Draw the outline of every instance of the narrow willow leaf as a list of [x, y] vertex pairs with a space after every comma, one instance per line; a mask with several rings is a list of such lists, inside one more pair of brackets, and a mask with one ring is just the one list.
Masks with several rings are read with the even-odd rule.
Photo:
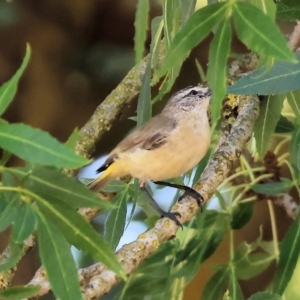
[[77, 155], [70, 149], [60, 143], [46, 132], [36, 129], [24, 124], [9, 124], [0, 126], [0, 147], [20, 157], [21, 158], [30, 162], [44, 165], [60, 167], [80, 167], [89, 163], [89, 161]]
[[81, 300], [82, 298], [79, 286], [79, 280], [76, 267], [70, 250], [70, 246], [60, 232], [48, 217], [47, 215], [37, 210], [39, 219], [38, 222], [38, 232], [39, 252], [42, 263], [46, 270], [48, 279], [49, 279], [52, 289], [57, 298], [61, 299], [72, 300], [79, 299]]
[[270, 69], [265, 65], [254, 71], [249, 74], [238, 81], [227, 89], [228, 93], [237, 94], [254, 94], [265, 95], [280, 94], [299, 89], [300, 87], [300, 53], [296, 53], [295, 56], [298, 60], [297, 64], [287, 62], [283, 62], [277, 61]]
[[242, 291], [238, 281], [235, 275], [235, 272], [231, 271], [230, 276], [228, 291], [229, 293], [229, 299], [237, 299], [241, 300], [244, 299]]
[[159, 248], [144, 261], [142, 262], [134, 272], [134, 274], [140, 275], [145, 274], [155, 277], [159, 277], [170, 276], [170, 270], [173, 259], [166, 259], [170, 254], [175, 253], [178, 248], [178, 243], [176, 242], [169, 242], [160, 245]]
[[148, 21], [149, 8], [149, 4], [148, 0], [139, 0], [137, 6], [136, 14], [135, 19], [134, 25], [135, 27], [134, 46], [135, 52], [135, 58], [136, 64], [140, 63], [143, 57], [143, 55], [145, 51], [145, 42], [147, 37]]
[[204, 288], [201, 298], [201, 299], [206, 300], [212, 300], [220, 299], [224, 298], [222, 297], [228, 287], [229, 283], [229, 270], [227, 266], [224, 266], [221, 268], [213, 275]]
[[[102, 190], [103, 192], [114, 193], [120, 192], [128, 187], [128, 184], [120, 180], [113, 180], [105, 186]], [[113, 206], [113, 204], [111, 208], [115, 207]]]
[[230, 22], [227, 17], [224, 21], [220, 22], [216, 33], [210, 46], [209, 55], [209, 64], [207, 77], [209, 85], [213, 92], [211, 101], [212, 109], [212, 119], [214, 123], [220, 115], [220, 111], [222, 106], [222, 101], [226, 93], [226, 88], [227, 70], [226, 66], [231, 44], [231, 33]]
[[279, 60], [284, 60], [292, 62], [296, 62], [292, 51], [289, 49], [285, 38], [275, 23], [258, 8], [246, 2], [234, 2], [233, 9], [233, 16], [236, 32], [241, 41], [251, 50], [263, 56], [270, 58], [272, 57]]
[[293, 132], [291, 141], [290, 142], [290, 160], [293, 165], [300, 171], [300, 127], [299, 127]]
[[34, 296], [41, 288], [40, 286], [34, 286], [31, 285], [27, 286], [13, 286], [6, 290], [0, 291], [0, 299], [3, 300], [17, 300], [30, 298]]
[[275, 195], [284, 192], [288, 191], [289, 189], [293, 187], [293, 183], [290, 179], [286, 178], [281, 178], [281, 182], [277, 182], [261, 184], [255, 184], [250, 188], [255, 192], [260, 194], [271, 195]]
[[1, 205], [0, 207], [2, 208], [0, 214], [0, 232], [5, 230], [7, 227], [11, 225], [15, 217], [16, 211], [16, 206], [20, 203], [19, 199], [15, 198], [7, 203], [4, 199], [1, 199]]
[[151, 43], [150, 47], [152, 66], [153, 67], [157, 66], [157, 65], [159, 61], [159, 52], [160, 46], [162, 42], [161, 40], [161, 36], [163, 29], [163, 18], [160, 16], [152, 19], [151, 24]]
[[275, 130], [278, 121], [280, 117], [284, 99], [284, 95], [278, 95], [274, 96], [268, 96], [263, 99], [260, 103], [260, 113], [258, 118], [254, 126], [254, 135], [256, 142], [256, 146], [259, 156], [263, 157], [267, 150], [270, 142], [271, 137]]
[[294, 223], [290, 227], [287, 233], [283, 239], [280, 246], [280, 252], [278, 265], [273, 284], [272, 292], [282, 295], [286, 288], [286, 287], [291, 279], [299, 257], [300, 241], [300, 215], [299, 213]]
[[114, 252], [124, 232], [127, 210], [127, 200], [126, 202], [127, 195], [126, 191], [120, 193], [114, 198], [113, 203], [118, 206], [117, 207], [117, 208], [110, 210], [110, 211], [105, 222], [104, 235], [104, 237], [110, 247], [110, 249]]
[[[282, 115], [281, 115], [279, 120], [276, 126], [275, 131], [277, 133], [289, 133], [295, 130], [295, 126], [294, 125], [289, 119]], [[299, 117], [300, 119], [300, 116]]]
[[181, 0], [181, 25], [182, 27], [195, 11], [196, 1], [197, 0]]
[[32, 234], [35, 228], [35, 215], [30, 204], [24, 203], [22, 203], [19, 207], [13, 222], [12, 239], [15, 243], [21, 243]]
[[113, 208], [114, 206], [109, 202], [102, 200], [96, 193], [92, 192], [82, 184], [75, 179], [64, 174], [57, 170], [36, 166], [31, 169], [27, 168], [10, 168], [8, 171], [19, 176], [21, 178], [25, 178], [23, 183], [26, 188], [33, 192], [46, 197], [49, 195], [58, 199], [75, 208], [86, 207], [97, 207], [103, 209]]
[[126, 279], [125, 273], [107, 244], [102, 238], [83, 217], [70, 207], [54, 198], [49, 202], [43, 198], [36, 195], [35, 199], [36, 199], [38, 207], [42, 214], [51, 219], [54, 224], [59, 228], [69, 242], [79, 249], [80, 249], [89, 254], [98, 261], [100, 261], [122, 278]]
[[249, 244], [245, 242], [240, 243], [234, 253], [234, 258], [232, 264], [235, 269], [235, 273], [238, 279], [247, 280], [259, 274], [265, 270], [271, 263], [274, 260], [275, 256], [273, 253], [257, 251], [259, 248], [263, 249], [263, 246], [261, 246], [262, 240], [262, 232], [257, 240]]
[[175, 66], [180, 65], [183, 61], [189, 54], [191, 50], [205, 38], [217, 23], [221, 22], [227, 13], [227, 6], [230, 4], [222, 3], [215, 3], [217, 4], [210, 5], [203, 8], [194, 13], [185, 24], [181, 30], [175, 36], [170, 45], [165, 58], [162, 63], [161, 68], [157, 70], [154, 76], [157, 80]]
[[9, 152], [5, 150], [3, 150], [2, 157], [0, 161], [0, 165], [4, 165], [2, 166], [6, 165], [6, 164], [12, 156], [13, 155]]
[[164, 0], [163, 3], [163, 8], [164, 28], [164, 36], [166, 40], [167, 47], [169, 46], [171, 42], [176, 31], [176, 27], [179, 28], [178, 24], [177, 25], [175, 24], [179, 22], [178, 18], [179, 16], [179, 1], [177, 0], [170, 1]]
[[248, 280], [260, 274], [267, 269], [274, 260], [275, 256], [268, 253], [251, 253], [246, 255], [243, 258], [236, 262], [234, 262], [235, 272], [236, 275], [239, 280]]
[[276, 5], [273, 1], [257, 0], [250, 0], [250, 3], [257, 7], [261, 10], [274, 21], [275, 20], [276, 12]]
[[0, 260], [0, 272], [3, 272], [10, 269], [10, 268], [15, 267], [21, 258], [22, 254], [22, 245], [14, 243], [11, 241], [9, 245], [9, 256], [1, 255]]
[[286, 97], [288, 102], [292, 109], [294, 114], [297, 119], [300, 119], [300, 90], [295, 90], [297, 91], [290, 92], [286, 94]]
[[19, 80], [27, 66], [31, 55], [31, 49], [29, 45], [30, 44], [27, 44], [26, 49], [26, 53], [21, 66], [9, 81], [3, 84], [0, 88], [0, 115], [2, 115], [13, 99], [16, 93], [18, 85]]
[[142, 84], [138, 100], [137, 111], [137, 126], [140, 126], [150, 119], [152, 115], [151, 94], [151, 88], [150, 84], [151, 80], [151, 65], [150, 60], [147, 65], [142, 81]]
[[282, 297], [280, 295], [272, 293], [273, 292], [266, 291], [262, 291], [264, 292], [259, 292], [254, 294], [249, 298], [246, 300], [282, 300]]

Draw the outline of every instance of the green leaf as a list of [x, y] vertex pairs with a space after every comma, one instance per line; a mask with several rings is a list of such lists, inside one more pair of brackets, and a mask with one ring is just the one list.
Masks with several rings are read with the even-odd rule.
[[282, 300], [282, 297], [280, 295], [272, 293], [273, 292], [266, 291], [262, 291], [264, 292], [259, 292], [252, 295], [248, 300]]
[[0, 165], [4, 165], [8, 162], [12, 155], [11, 153], [5, 150], [3, 150], [3, 152], [2, 157], [0, 161]]
[[289, 49], [285, 38], [275, 23], [258, 8], [248, 3], [235, 1], [233, 7], [233, 16], [236, 32], [241, 41], [251, 50], [263, 56], [280, 60], [284, 60], [292, 62], [296, 62], [292, 51]]
[[10, 168], [8, 171], [25, 179], [23, 184], [26, 188], [35, 193], [47, 198], [47, 194], [58, 199], [75, 208], [86, 207], [97, 207], [105, 210], [114, 207], [111, 203], [103, 200], [95, 193], [90, 191], [87, 187], [80, 183], [74, 178], [66, 175], [58, 170], [35, 166], [31, 169], [27, 168]]
[[297, 91], [290, 92], [286, 94], [286, 97], [288, 102], [291, 107], [294, 114], [297, 119], [300, 119], [300, 90], [295, 90]]
[[231, 228], [237, 230], [238, 230], [245, 226], [250, 220], [253, 214], [254, 205], [254, 201], [249, 201], [251, 202], [241, 203], [240, 203], [233, 209], [232, 214]]
[[4, 272], [4, 271], [8, 270], [13, 267], [18, 263], [21, 258], [22, 254], [22, 245], [14, 243], [15, 242], [10, 241], [9, 248], [9, 256], [3, 255], [3, 253], [0, 257], [0, 272]]
[[276, 5], [273, 1], [257, 0], [250, 0], [251, 4], [252, 4], [257, 7], [262, 11], [274, 21], [275, 20], [276, 12]]
[[291, 63], [287, 62], [282, 62], [278, 61], [270, 68], [266, 65], [264, 65], [258, 69], [252, 72], [238, 81], [227, 89], [228, 93], [237, 94], [254, 94], [265, 95], [280, 94], [299, 89], [300, 87], [300, 52], [294, 54], [298, 61], [296, 64]]
[[0, 146], [4, 149], [20, 157], [21, 158], [30, 162], [44, 165], [60, 167], [80, 167], [89, 163], [89, 161], [77, 155], [70, 149], [56, 140], [47, 133], [24, 124], [9, 124], [0, 126]]
[[34, 286], [31, 285], [27, 286], [13, 286], [6, 290], [0, 291], [0, 299], [3, 300], [17, 300], [30, 298], [34, 296], [41, 288], [40, 286]]
[[224, 3], [217, 3], [212, 5], [207, 6], [195, 12], [188, 20], [180, 31], [175, 36], [170, 45], [165, 58], [162, 63], [161, 68], [157, 70], [154, 76], [157, 80], [175, 66], [181, 64], [184, 59], [188, 56], [191, 50], [205, 38], [217, 23], [221, 22], [227, 13], [227, 8], [228, 4]]
[[[289, 119], [282, 115], [280, 115], [280, 118], [278, 122], [277, 123], [275, 130], [276, 133], [289, 133], [295, 130], [295, 126], [294, 125]], [[300, 119], [300, 116], [299, 117]]]
[[32, 234], [35, 228], [35, 215], [30, 204], [24, 203], [22, 203], [19, 207], [13, 222], [12, 239], [15, 243], [21, 243]]
[[162, 16], [160, 16], [152, 19], [151, 24], [151, 42], [150, 49], [151, 55], [152, 67], [157, 66], [160, 56], [159, 51], [161, 43], [163, 43], [161, 39], [161, 35], [163, 30], [163, 20]]
[[50, 280], [51, 287], [57, 298], [68, 300], [82, 299], [82, 298], [79, 286], [79, 280], [77, 270], [70, 250], [70, 246], [60, 232], [52, 222], [52, 220], [40, 210], [37, 210], [38, 216], [38, 232], [39, 252], [41, 260], [46, 270], [48, 279]]
[[255, 192], [260, 194], [271, 195], [275, 195], [284, 192], [288, 191], [289, 189], [293, 187], [293, 183], [290, 179], [286, 178], [280, 178], [281, 180], [281, 182], [276, 182], [259, 184], [255, 184], [250, 188]]
[[197, 0], [181, 0], [181, 25], [182, 27], [195, 11], [196, 1]]
[[17, 198], [14, 199], [8, 202], [8, 204], [1, 196], [1, 205], [0, 207], [2, 208], [0, 212], [0, 232], [6, 229], [13, 221], [15, 217], [16, 209], [15, 209], [18, 204], [20, 204], [20, 200]]
[[135, 19], [134, 25], [135, 29], [134, 44], [135, 54], [135, 58], [136, 64], [140, 63], [143, 57], [143, 55], [145, 51], [145, 42], [147, 37], [148, 21], [149, 8], [149, 4], [148, 0], [139, 0], [137, 6], [136, 14]]
[[118, 180], [113, 180], [105, 186], [102, 190], [103, 192], [112, 193], [117, 193], [123, 191], [125, 189], [127, 189], [128, 185], [124, 181]]
[[125, 274], [122, 268], [107, 244], [102, 238], [83, 217], [70, 207], [54, 198], [49, 202], [45, 199], [36, 195], [35, 198], [39, 209], [47, 218], [51, 218], [53, 223], [60, 229], [68, 241], [70, 243], [89, 254], [98, 261], [100, 261], [122, 278], [126, 280]]
[[280, 252], [278, 265], [273, 284], [272, 292], [282, 295], [286, 288], [292, 276], [294, 271], [299, 257], [300, 241], [300, 214], [298, 214], [297, 218], [290, 227], [287, 233], [283, 239], [280, 246]]
[[207, 76], [210, 88], [212, 89], [212, 97], [211, 101], [212, 109], [212, 116], [213, 122], [217, 120], [220, 115], [220, 111], [222, 106], [222, 101], [226, 93], [226, 88], [227, 70], [226, 66], [231, 44], [231, 33], [230, 22], [229, 18], [224, 19], [226, 20], [220, 22], [216, 33], [210, 45], [209, 56], [209, 66]]
[[127, 195], [126, 191], [118, 194], [116, 196], [113, 201], [114, 204], [117, 205], [117, 208], [110, 210], [110, 211], [105, 222], [104, 237], [111, 249], [111, 250], [115, 251], [116, 248], [124, 232], [126, 218], [127, 208], [127, 203], [126, 201]]
[[233, 272], [232, 267], [230, 277], [228, 290], [229, 294], [229, 298], [227, 299], [237, 299], [241, 300], [244, 299], [242, 291], [237, 279], [235, 275], [235, 272]]
[[235, 269], [235, 273], [238, 279], [241, 280], [248, 280], [260, 274], [267, 269], [274, 260], [275, 257], [267, 253], [249, 253], [251, 254], [246, 254], [243, 258], [238, 261], [234, 263]]
[[300, 127], [299, 127], [293, 132], [291, 141], [290, 142], [290, 160], [293, 165], [300, 171]]
[[31, 49], [28, 43], [26, 46], [26, 53], [21, 66], [13, 76], [10, 80], [3, 84], [0, 88], [0, 115], [2, 115], [13, 99], [16, 93], [18, 85], [19, 80], [27, 66], [31, 55]]
[[151, 78], [151, 65], [150, 60], [147, 65], [145, 73], [142, 80], [142, 84], [138, 100], [137, 109], [137, 126], [141, 126], [142, 125], [151, 118], [152, 114], [151, 95], [151, 88], [150, 84]]
[[282, 107], [283, 107], [284, 95], [277, 95], [275, 96], [268, 96], [261, 101], [260, 102], [260, 113], [257, 121], [254, 126], [254, 135], [256, 142], [256, 146], [259, 156], [263, 157], [268, 149], [271, 137], [274, 132], [281, 113]]
[[175, 253], [178, 248], [178, 242], [174, 241], [170, 242], [168, 242], [160, 245], [158, 249], [152, 254], [143, 261], [134, 272], [134, 274], [145, 275], [158, 278], [159, 277], [171, 276], [170, 275], [170, 270], [173, 259], [169, 259], [167, 258], [170, 254]]
[[259, 274], [265, 270], [275, 258], [275, 255], [266, 251], [262, 251], [258, 252], [258, 248], [264, 249], [262, 243], [262, 231], [257, 239], [257, 240], [249, 244], [243, 241], [237, 248], [234, 253], [234, 258], [232, 262], [235, 269], [235, 273], [238, 279], [247, 280]]
[[201, 298], [201, 299], [206, 300], [211, 300], [222, 299], [222, 297], [226, 290], [229, 284], [230, 277], [228, 276], [230, 275], [229, 270], [227, 266], [222, 266], [210, 279], [204, 288]]

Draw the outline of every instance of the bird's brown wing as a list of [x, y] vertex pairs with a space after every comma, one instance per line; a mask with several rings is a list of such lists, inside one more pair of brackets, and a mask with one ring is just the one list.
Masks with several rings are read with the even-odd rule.
[[152, 150], [158, 148], [164, 144], [168, 136], [176, 127], [176, 121], [166, 116], [161, 115], [157, 115], [151, 119], [146, 123], [142, 126], [136, 129], [132, 132], [119, 143], [111, 152], [107, 158], [105, 162], [97, 171], [97, 173], [103, 171], [117, 158], [119, 153], [130, 151], [133, 151], [137, 148]]

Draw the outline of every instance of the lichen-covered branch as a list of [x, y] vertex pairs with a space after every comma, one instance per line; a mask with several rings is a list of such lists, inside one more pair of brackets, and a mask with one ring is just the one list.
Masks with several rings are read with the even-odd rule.
[[[203, 173], [200, 180], [194, 187], [203, 197], [205, 201], [208, 201], [218, 187], [223, 181], [231, 169], [235, 160], [239, 157], [244, 145], [251, 137], [254, 123], [259, 113], [259, 101], [257, 96], [239, 96], [239, 112], [230, 132], [227, 137], [218, 147], [209, 163]], [[162, 242], [172, 239], [175, 236], [178, 226], [171, 220], [164, 218], [158, 221], [153, 228], [140, 235], [136, 241], [124, 246], [115, 254], [128, 275], [147, 257], [157, 249]], [[99, 265], [103, 271], [99, 274], [92, 276], [87, 284], [85, 281], [81, 289], [85, 299], [94, 299], [108, 292], [114, 284], [118, 282], [118, 277], [111, 271], [100, 264]], [[177, 212], [181, 215], [179, 222], [184, 223], [192, 219], [197, 212], [199, 208], [195, 200], [186, 196], [183, 200], [173, 206], [172, 211]]]
[[[4, 272], [0, 272], [0, 290], [4, 290], [8, 288], [11, 284], [11, 282], [13, 279], [17, 270], [17, 263], [15, 266]], [[17, 261], [20, 261], [34, 245], [34, 240], [33, 236], [29, 236], [24, 242], [22, 246], [22, 248], [20, 256]], [[12, 254], [12, 250], [10, 246], [11, 245], [8, 245], [0, 256], [0, 263], [3, 265], [9, 259]]]
[[297, 21], [292, 33], [289, 38], [288, 44], [290, 49], [295, 52], [300, 43], [300, 21]]

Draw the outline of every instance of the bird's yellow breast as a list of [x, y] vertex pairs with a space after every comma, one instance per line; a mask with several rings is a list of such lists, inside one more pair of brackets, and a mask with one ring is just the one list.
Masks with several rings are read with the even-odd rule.
[[125, 173], [137, 178], [142, 182], [144, 182], [148, 179], [154, 181], [164, 180], [178, 176], [188, 171], [192, 168], [203, 158], [207, 151], [210, 143], [210, 130], [207, 118], [200, 120], [194, 116], [189, 117], [191, 118], [181, 120], [180, 124], [174, 129], [166, 139], [166, 142], [158, 148], [148, 150], [140, 148], [137, 148], [131, 151], [123, 152], [118, 154], [118, 159], [113, 163], [118, 165], [119, 173]]

